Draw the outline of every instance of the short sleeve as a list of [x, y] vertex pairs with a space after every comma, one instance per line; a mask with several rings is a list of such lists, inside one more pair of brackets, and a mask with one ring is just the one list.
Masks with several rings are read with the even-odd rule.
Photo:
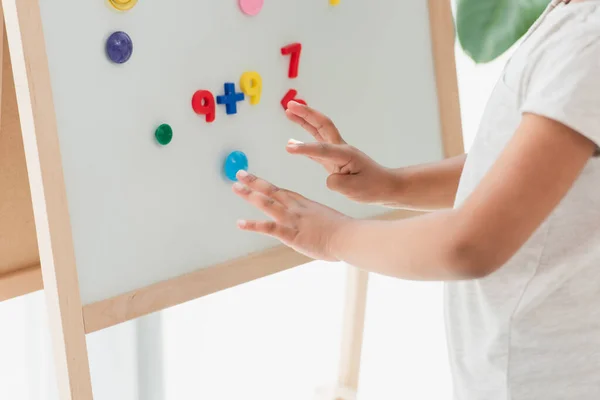
[[597, 33], [589, 33], [585, 35], [578, 35], [577, 39], [555, 44], [555, 50], [549, 48], [541, 54], [536, 62], [529, 66], [526, 76], [522, 101], [521, 112], [539, 115], [559, 122], [583, 135], [594, 142], [600, 150], [600, 31]]

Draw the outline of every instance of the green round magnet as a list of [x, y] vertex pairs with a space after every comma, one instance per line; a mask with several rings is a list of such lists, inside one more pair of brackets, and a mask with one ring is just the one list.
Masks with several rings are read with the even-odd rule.
[[170, 143], [172, 139], [173, 133], [171, 126], [167, 124], [162, 124], [156, 129], [155, 133], [155, 137], [158, 143], [162, 145], [166, 145]]

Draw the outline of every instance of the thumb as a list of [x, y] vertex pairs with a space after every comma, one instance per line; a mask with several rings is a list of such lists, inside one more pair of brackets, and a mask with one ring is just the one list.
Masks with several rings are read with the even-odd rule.
[[326, 183], [328, 188], [334, 191], [346, 194], [351, 194], [355, 192], [360, 189], [360, 182], [361, 180], [359, 175], [353, 174], [335, 173], [328, 176]]

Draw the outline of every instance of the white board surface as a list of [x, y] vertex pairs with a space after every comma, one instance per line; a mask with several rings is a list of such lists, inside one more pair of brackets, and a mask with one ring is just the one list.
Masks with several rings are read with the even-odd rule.
[[[239, 11], [238, 0], [142, 0], [129, 12], [117, 12], [102, 0], [40, 0], [49, 65], [82, 300], [85, 305], [278, 245], [273, 239], [238, 231], [234, 223], [240, 218], [263, 218], [262, 214], [235, 196], [222, 172], [223, 160], [230, 151], [239, 150], [247, 154], [251, 172], [356, 217], [369, 217], [389, 211], [381, 208], [355, 204], [329, 191], [325, 186], [326, 172], [312, 161], [287, 154], [284, 149], [288, 138], [309, 141], [309, 135], [286, 120], [280, 101], [289, 89], [297, 89], [298, 96], [333, 118], [346, 140], [384, 165], [394, 167], [439, 160], [443, 155], [434, 75], [427, 5], [425, 1], [371, 1], [343, 0], [333, 8], [327, 0], [266, 0], [262, 11], [252, 18]], [[210, 124], [192, 111], [191, 96], [200, 88], [221, 96], [225, 82], [238, 83], [245, 71], [257, 71], [263, 79], [261, 102], [253, 107], [247, 99], [238, 104], [238, 114], [226, 115], [224, 106], [218, 105], [215, 121]], [[127, 32], [133, 40], [133, 56], [124, 64], [112, 64], [105, 54], [105, 41], [115, 30]], [[289, 57], [281, 56], [280, 47], [299, 41], [303, 45], [298, 78], [288, 79]], [[154, 138], [155, 128], [164, 122], [173, 126], [173, 141], [167, 146], [159, 146]]]

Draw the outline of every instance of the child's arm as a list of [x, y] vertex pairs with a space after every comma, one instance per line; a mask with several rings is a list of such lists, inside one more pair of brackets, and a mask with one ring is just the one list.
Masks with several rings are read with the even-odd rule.
[[[328, 172], [327, 184], [329, 188], [346, 196], [352, 200], [365, 203], [380, 204], [392, 207], [422, 210], [434, 210], [452, 208], [466, 155], [462, 155], [436, 163], [405, 168], [391, 169], [383, 167], [359, 150], [346, 143], [331, 120], [314, 109], [296, 102], [289, 102], [286, 114], [291, 121], [301, 126], [317, 140], [316, 147], [307, 149], [318, 151], [311, 154], [310, 158], [322, 165]], [[305, 155], [303, 144], [291, 140], [286, 150], [292, 154]]]
[[466, 154], [457, 156], [433, 163], [417, 165], [404, 168], [395, 169], [394, 172], [397, 177], [398, 187], [398, 197], [397, 195], [395, 206], [401, 208], [425, 211], [432, 211], [453, 208], [459, 182], [462, 173], [466, 158]]
[[[263, 180], [244, 173], [239, 174], [240, 184], [233, 185], [235, 192], [271, 216], [273, 221], [240, 221], [240, 228], [273, 236], [300, 252], [319, 259], [344, 261], [370, 271], [406, 279], [423, 280], [450, 280], [482, 277], [494, 271], [510, 259], [547, 217], [569, 190], [596, 149], [593, 142], [564, 125], [546, 118], [527, 114], [509, 144], [469, 198], [457, 209], [436, 212], [406, 220], [390, 222], [355, 220], [292, 192], [277, 188]], [[313, 148], [318, 155], [317, 146], [306, 144], [307, 148]]]

